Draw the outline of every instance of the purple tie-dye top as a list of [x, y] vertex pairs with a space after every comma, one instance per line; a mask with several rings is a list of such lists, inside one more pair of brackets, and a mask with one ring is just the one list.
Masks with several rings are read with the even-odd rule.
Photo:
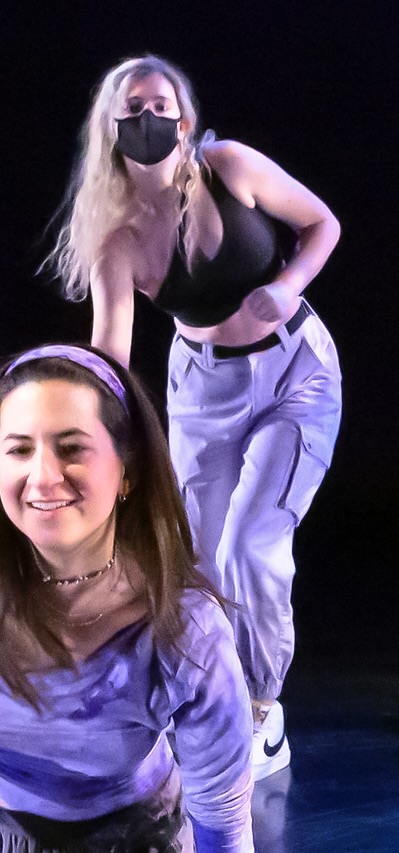
[[248, 834], [251, 785], [249, 768], [252, 728], [252, 718], [248, 694], [235, 648], [231, 627], [219, 606], [198, 590], [185, 591], [182, 599], [185, 629], [180, 642], [185, 654], [155, 646], [151, 624], [143, 620], [120, 631], [74, 670], [56, 669], [42, 676], [30, 676], [46, 699], [40, 714], [25, 701], [11, 696], [9, 689], [0, 680], [0, 797], [10, 808], [60, 820], [84, 820], [108, 813], [150, 797], [168, 777], [174, 759], [163, 731], [173, 716], [186, 807], [195, 822], [214, 831], [222, 831], [225, 843], [223, 850], [249, 853], [252, 849]]

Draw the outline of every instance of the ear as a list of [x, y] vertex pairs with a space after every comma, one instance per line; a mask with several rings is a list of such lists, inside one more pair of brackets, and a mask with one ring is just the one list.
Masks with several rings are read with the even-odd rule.
[[190, 127], [189, 128], [189, 123], [187, 119], [182, 118], [179, 123], [177, 130], [177, 137], [179, 141], [182, 141], [185, 137], [189, 131]]
[[130, 485], [129, 481], [125, 476], [118, 492], [118, 499], [120, 503], [124, 503], [126, 501], [127, 497], [130, 492]]
[[122, 468], [120, 484], [118, 491], [118, 499], [122, 502], [124, 502], [131, 491], [135, 488], [136, 482], [136, 474], [135, 451], [130, 450], [126, 464], [129, 470], [129, 476], [127, 476], [125, 464]]

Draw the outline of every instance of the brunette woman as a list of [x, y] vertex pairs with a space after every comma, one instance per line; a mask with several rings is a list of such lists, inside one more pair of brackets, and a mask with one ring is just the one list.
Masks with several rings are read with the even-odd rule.
[[[193, 828], [197, 853], [246, 853], [253, 850], [250, 814], [252, 717], [250, 703], [230, 624], [217, 601], [194, 568], [192, 543], [161, 427], [138, 382], [109, 358], [86, 347], [51, 345], [21, 353], [3, 365], [0, 374], [0, 848], [8, 853], [150, 853], [194, 853]], [[173, 720], [179, 765], [175, 762], [165, 731]], [[186, 811], [181, 807], [182, 784]]]

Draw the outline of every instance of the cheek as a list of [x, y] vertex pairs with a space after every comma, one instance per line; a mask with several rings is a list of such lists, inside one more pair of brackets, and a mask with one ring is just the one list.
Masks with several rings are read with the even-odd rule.
[[1, 461], [0, 488], [0, 498], [3, 504], [3, 505], [15, 503], [20, 497], [23, 487], [23, 483], [19, 482], [21, 478], [12, 476], [12, 475], [7, 469], [8, 466]]
[[23, 524], [23, 506], [21, 503], [21, 488], [17, 488], [14, 483], [8, 483], [4, 482], [4, 479], [0, 479], [0, 501], [5, 514], [17, 527], [21, 528], [21, 524]]
[[92, 491], [99, 501], [112, 505], [114, 504], [121, 486], [123, 475], [123, 470], [121, 466], [115, 466], [114, 462], [97, 467], [94, 475], [91, 479], [91, 487]]

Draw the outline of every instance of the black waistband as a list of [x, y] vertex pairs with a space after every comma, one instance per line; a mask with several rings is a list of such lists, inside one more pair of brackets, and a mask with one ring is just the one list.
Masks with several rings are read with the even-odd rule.
[[[239, 346], [226, 346], [217, 344], [213, 345], [213, 357], [219, 359], [224, 359], [248, 355], [252, 353], [264, 351], [282, 343], [279, 335], [274, 332], [264, 338], [251, 344]], [[300, 307], [290, 320], [285, 324], [285, 328], [291, 337], [300, 327], [308, 315], [313, 314], [306, 302], [302, 301]], [[181, 335], [181, 339], [192, 349], [197, 352], [202, 352], [202, 343], [190, 340]]]

